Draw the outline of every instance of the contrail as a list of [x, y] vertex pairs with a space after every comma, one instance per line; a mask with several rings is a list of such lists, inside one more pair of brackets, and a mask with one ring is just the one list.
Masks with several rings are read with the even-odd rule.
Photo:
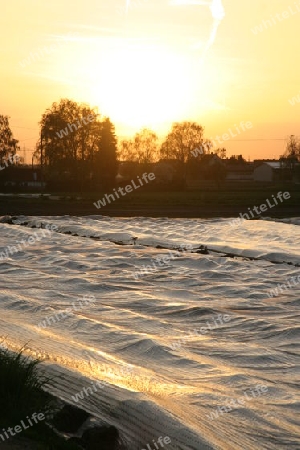
[[[210, 35], [207, 41], [202, 55], [202, 59], [204, 58], [208, 51], [212, 46], [214, 44], [219, 26], [221, 22], [225, 16], [225, 10], [221, 0], [169, 0], [169, 5], [174, 6], [180, 6], [184, 5], [188, 6], [190, 5], [205, 6], [209, 6], [212, 15], [213, 21], [212, 27], [210, 33]], [[130, 6], [130, 0], [126, 0], [126, 12], [127, 14]], [[194, 46], [194, 48], [198, 48], [202, 45], [199, 43]]]
[[[225, 16], [225, 10], [221, 0], [169, 0], [169, 4], [173, 6], [180, 5], [188, 5], [209, 6], [213, 18], [213, 22], [209, 37], [206, 43], [201, 59], [203, 60], [206, 55], [208, 51], [212, 46], [214, 44], [219, 26], [221, 22]], [[202, 45], [199, 43], [194, 46], [194, 48], [198, 48]]]

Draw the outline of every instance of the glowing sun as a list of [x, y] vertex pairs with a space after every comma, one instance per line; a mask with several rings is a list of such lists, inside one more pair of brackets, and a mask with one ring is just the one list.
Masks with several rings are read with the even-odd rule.
[[189, 81], [188, 66], [184, 62], [182, 56], [178, 56], [166, 49], [160, 47], [140, 48], [125, 46], [111, 52], [105, 59], [98, 83], [93, 85], [90, 93], [93, 103], [99, 104], [101, 112], [110, 117], [114, 121], [121, 123], [125, 126], [139, 129], [143, 126], [157, 127], [165, 122], [175, 121], [188, 110], [189, 88]]

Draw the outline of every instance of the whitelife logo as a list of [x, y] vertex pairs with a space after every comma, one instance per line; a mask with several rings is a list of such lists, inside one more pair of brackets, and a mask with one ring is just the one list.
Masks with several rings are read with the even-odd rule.
[[270, 19], [264, 20], [261, 23], [261, 24], [252, 29], [251, 28], [252, 33], [256, 35], [272, 27], [282, 21], [288, 19], [292, 16], [299, 13], [300, 11], [300, 2], [298, 1], [299, 2], [294, 2], [294, 6], [289, 6], [288, 9], [280, 13], [276, 13], [275, 15], [270, 15]]
[[300, 92], [298, 95], [293, 97], [293, 98], [289, 100], [289, 103], [292, 105], [290, 106], [294, 106], [297, 104], [295, 103], [300, 103]]
[[26, 240], [24, 240], [16, 241], [17, 245], [8, 246], [3, 250], [5, 251], [0, 252], [0, 261], [2, 261], [8, 258], [9, 256], [24, 250], [24, 248], [28, 247], [30, 245], [35, 244], [36, 241], [39, 241], [44, 238], [51, 236], [51, 231], [57, 231], [58, 227], [56, 225], [52, 224], [47, 224], [45, 229], [41, 229], [39, 234], [36, 232], [32, 235]]
[[215, 136], [215, 138], [210, 138], [212, 145], [218, 147], [219, 144], [223, 144], [224, 142], [236, 137], [240, 135], [241, 133], [253, 128], [253, 125], [251, 121], [246, 121], [248, 122], [241, 121], [239, 125], [235, 124], [234, 125], [234, 132], [230, 127], [227, 131], [227, 132], [222, 134], [222, 136], [218, 135]]
[[[78, 130], [78, 129], [82, 127], [82, 124], [87, 125], [92, 122], [96, 119], [96, 115], [89, 114], [85, 119], [83, 116], [80, 122], [80, 120], [77, 121], [77, 125], [74, 123], [70, 124], [69, 122], [68, 125], [65, 129], [63, 129], [58, 132], [56, 132], [56, 135], [61, 139], [68, 136], [70, 130], [71, 133]], [[87, 120], [88, 122], [85, 121], [86, 118]], [[72, 128], [75, 127], [75, 129]], [[68, 129], [69, 127], [69, 131]]]
[[258, 217], [262, 212], [264, 212], [268, 210], [268, 208], [272, 208], [278, 205], [279, 204], [277, 200], [278, 198], [279, 199], [281, 203], [285, 200], [289, 200], [291, 196], [289, 192], [286, 192], [282, 193], [281, 191], [276, 194], [277, 199], [272, 195], [273, 200], [274, 204], [270, 203], [270, 199], [266, 199], [266, 203], [261, 204], [259, 207], [255, 206], [251, 209], [252, 208], [248, 208], [249, 214], [247, 213], [240, 213], [240, 217], [231, 221], [230, 224], [232, 226], [240, 225], [244, 220], [250, 220], [250, 214], [252, 219], [255, 218], [255, 213]]
[[79, 33], [74, 33], [70, 32], [72, 33], [67, 33], [60, 41], [56, 41], [49, 45], [43, 47], [31, 52], [30, 53], [28, 57], [19, 62], [19, 65], [23, 68], [24, 68], [32, 63], [34, 63], [41, 60], [47, 56], [48, 55], [53, 53], [59, 49], [65, 44], [68, 42], [70, 42], [79, 36]]
[[[113, 202], [114, 201], [116, 200], [115, 196], [116, 196], [118, 200], [120, 197], [118, 193], [119, 192], [123, 196], [133, 191], [133, 189], [137, 189], [145, 184], [143, 182], [139, 176], [137, 176], [139, 182], [139, 186], [135, 184], [134, 180], [131, 181], [131, 184], [126, 185], [124, 189], [120, 186], [117, 190], [113, 188], [114, 194], [106, 194], [104, 195], [106, 196], [101, 199], [94, 203], [93, 203], [96, 208], [100, 210], [101, 206], [106, 206], [106, 201], [111, 204], [111, 198]], [[147, 185], [149, 181], [153, 181], [156, 178], [154, 173], [144, 173], [142, 177], [144, 181], [145, 181]], [[125, 188], [125, 192], [124, 194], [124, 190]]]
[[187, 251], [191, 251], [193, 248], [193, 246], [189, 244], [183, 244], [179, 246], [180, 251], [179, 249], [177, 252], [173, 252], [169, 251], [170, 256], [164, 255], [164, 254], [153, 259], [152, 266], [150, 265], [143, 265], [140, 269], [140, 270], [134, 273], [134, 277], [137, 281], [139, 277], [150, 274], [169, 264], [170, 260], [174, 260], [178, 257], [183, 256], [183, 253]]
[[97, 388], [93, 381], [91, 384], [91, 386], [85, 387], [80, 391], [73, 396], [71, 396], [72, 400], [77, 403], [80, 401], [78, 400], [82, 400], [86, 397], [88, 397], [93, 394], [98, 392], [98, 389], [102, 389], [108, 384], [105, 382], [96, 381], [97, 387], [99, 388]]
[[[26, 424], [30, 426], [26, 426], [25, 422], [21, 419], [21, 425], [16, 425], [14, 428], [10, 427], [5, 430], [3, 427], [3, 434], [0, 434], [0, 438], [1, 438], [3, 443], [6, 439], [8, 439], [14, 436], [18, 433], [20, 433], [25, 430], [28, 429], [36, 424], [40, 421], [46, 420], [45, 419], [45, 415], [42, 413], [33, 413], [30, 419], [27, 415], [26, 420], [27, 418], [28, 423]], [[4, 437], [3, 435], [5, 435], [5, 439]]]
[[191, 151], [191, 154], [195, 157], [200, 156], [204, 154], [208, 153], [213, 146], [213, 143], [209, 141], [208, 141]]
[[[280, 293], [283, 293], [283, 290], [287, 290], [292, 288], [298, 284], [300, 283], [300, 275], [294, 277], [291, 277], [289, 281], [287, 281], [287, 284], [283, 284], [281, 285], [279, 284], [278, 283], [276, 288], [270, 290], [268, 294], [269, 298], [277, 297]], [[291, 280], [293, 283], [293, 285], [291, 285]]]
[[[164, 448], [164, 444], [167, 445], [171, 443], [171, 440], [169, 436], [165, 436], [164, 439], [161, 435], [157, 440], [157, 443], [153, 438], [153, 444], [155, 448], [155, 449], [152, 448], [149, 443], [145, 446], [147, 447], [140, 450], [159, 450], [160, 448]], [[159, 447], [158, 445], [159, 443]], [[151, 444], [152, 446], [152, 443]]]
[[211, 331], [222, 326], [231, 320], [231, 316], [229, 315], [224, 315], [220, 314], [216, 317], [213, 317], [213, 320], [214, 324], [211, 328], [211, 324], [208, 320], [206, 323], [207, 327], [203, 326], [199, 330], [195, 329], [193, 331], [189, 331], [189, 336], [181, 339], [179, 340], [175, 343], [170, 344], [171, 349], [173, 350], [177, 350], [181, 348], [181, 346], [187, 342], [189, 337], [192, 337], [199, 336], [199, 332], [203, 335], [207, 334], [211, 329]]
[[268, 392], [268, 388], [264, 385], [260, 385], [258, 384], [254, 388], [250, 388], [248, 392], [247, 391], [243, 392], [244, 396], [236, 400], [235, 399], [231, 399], [226, 405], [220, 406], [213, 412], [205, 416], [207, 417], [211, 420], [218, 418], [220, 414], [222, 415], [225, 413], [231, 412], [234, 408], [239, 408], [244, 405], [246, 401], [250, 401], [254, 398], [256, 398], [262, 395], [267, 392]]
[[37, 328], [38, 330], [45, 329], [46, 327], [56, 323], [66, 318], [70, 317], [73, 313], [73, 311], [83, 310], [84, 309], [89, 306], [90, 306], [90, 303], [94, 303], [96, 299], [95, 299], [94, 295], [88, 294], [84, 295], [83, 296], [83, 301], [86, 303], [82, 303], [79, 299], [77, 302], [77, 307], [75, 302], [72, 303], [72, 309], [71, 307], [64, 309], [66, 310], [59, 311], [54, 315], [48, 316], [41, 322], [38, 324]]
[[10, 165], [17, 164], [20, 160], [20, 156], [16, 154], [12, 155], [13, 154], [9, 154], [9, 156], [5, 159], [3, 160], [4, 168], [0, 163], [0, 171], [4, 170], [6, 168]]

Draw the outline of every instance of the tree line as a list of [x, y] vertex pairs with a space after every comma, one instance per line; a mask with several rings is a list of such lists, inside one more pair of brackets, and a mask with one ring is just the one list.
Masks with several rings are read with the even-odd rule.
[[[215, 162], [226, 157], [226, 149], [220, 147], [212, 152], [212, 144], [210, 140], [205, 139], [203, 126], [195, 122], [185, 121], [173, 124], [171, 129], [161, 144], [155, 132], [146, 128], [138, 132], [130, 139], [123, 139], [118, 143], [114, 125], [109, 118], [100, 115], [97, 110], [86, 104], [80, 104], [68, 99], [61, 99], [59, 103], [54, 103], [43, 114], [39, 123], [40, 129], [40, 135], [33, 158], [41, 165], [44, 178], [49, 187], [62, 188], [93, 189], [110, 187], [114, 185], [119, 163], [125, 162], [140, 165], [142, 170], [147, 170], [147, 166], [161, 160], [177, 162], [178, 177], [184, 180], [187, 174], [202, 170], [205, 178], [211, 178], [219, 181], [225, 178], [226, 170], [223, 165]], [[9, 126], [9, 117], [0, 115], [0, 163], [17, 153], [19, 141], [14, 138]], [[281, 163], [287, 167], [294, 167], [296, 163], [300, 161], [300, 142], [295, 136], [291, 136], [284, 155], [280, 158]], [[213, 158], [215, 154], [220, 158]]]

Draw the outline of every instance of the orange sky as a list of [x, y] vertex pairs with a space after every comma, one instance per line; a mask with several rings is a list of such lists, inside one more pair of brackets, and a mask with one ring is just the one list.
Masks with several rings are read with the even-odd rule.
[[[14, 136], [27, 148], [27, 163], [38, 136], [38, 122], [45, 109], [61, 98], [69, 98], [98, 107], [100, 113], [109, 116], [115, 125], [118, 136], [132, 135], [143, 126], [149, 126], [161, 136], [167, 133], [173, 121], [194, 120], [205, 126], [205, 137], [215, 139], [219, 134], [220, 146], [226, 146], [228, 155], [241, 153], [248, 159], [277, 157], [284, 151], [286, 140], [290, 134], [300, 135], [300, 100], [293, 105], [288, 101], [300, 94], [299, 28], [300, 22], [300, 1], [278, 0], [207, 0], [132, 0], [126, 12], [126, 0], [86, 0], [66, 1], [10, 0], [1, 11], [0, 28], [2, 36], [0, 78], [0, 114], [9, 115]], [[241, 123], [251, 122], [251, 128], [247, 129]], [[220, 138], [229, 133], [230, 141]]]

